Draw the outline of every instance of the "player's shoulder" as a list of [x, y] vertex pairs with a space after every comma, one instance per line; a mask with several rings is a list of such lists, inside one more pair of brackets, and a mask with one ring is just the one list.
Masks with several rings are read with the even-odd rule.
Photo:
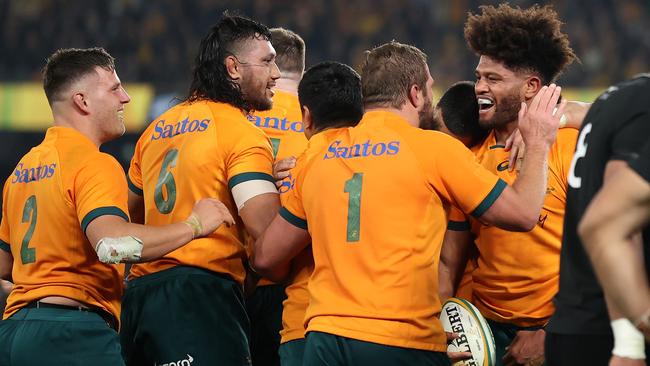
[[640, 74], [633, 78], [616, 84], [609, 87], [596, 99], [596, 103], [608, 101], [608, 105], [624, 107], [629, 110], [631, 108], [638, 108], [646, 111], [650, 106], [648, 102], [650, 94], [650, 73], [647, 74]]
[[431, 153], [435, 151], [438, 152], [443, 152], [448, 151], [451, 149], [456, 149], [460, 148], [467, 149], [459, 140], [443, 132], [432, 130], [424, 130], [417, 128], [415, 128], [407, 134], [407, 141], [414, 147], [418, 149], [425, 149]]

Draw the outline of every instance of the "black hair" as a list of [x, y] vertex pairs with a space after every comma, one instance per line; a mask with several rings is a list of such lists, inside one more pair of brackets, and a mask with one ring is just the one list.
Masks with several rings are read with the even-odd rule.
[[470, 138], [471, 146], [483, 140], [486, 136], [488, 131], [482, 128], [479, 123], [479, 108], [475, 91], [475, 86], [474, 82], [468, 81], [461, 81], [452, 85], [443, 95], [438, 102], [437, 106], [440, 110], [444, 123], [448, 130], [457, 136]]
[[337, 127], [355, 126], [363, 116], [363, 101], [361, 89], [361, 79], [358, 73], [347, 65], [337, 62], [327, 61], [316, 64], [306, 71], [298, 87], [299, 101], [301, 106], [307, 106], [312, 116], [315, 130], [319, 131], [326, 128]]
[[537, 5], [524, 9], [503, 3], [497, 7], [485, 5], [480, 7], [482, 14], [470, 14], [464, 28], [464, 35], [469, 46], [476, 54], [487, 56], [505, 64], [509, 68], [519, 71], [524, 70], [531, 70], [539, 75], [543, 84], [548, 84], [554, 81], [565, 68], [576, 59], [576, 55], [570, 46], [568, 36], [561, 31], [562, 23], [551, 6], [545, 6], [541, 7]]
[[200, 44], [193, 71], [193, 78], [186, 101], [191, 102], [199, 100], [209, 100], [226, 103], [246, 111], [252, 110], [250, 103], [246, 101], [241, 92], [239, 85], [229, 76], [224, 62], [226, 57], [233, 54], [241, 47], [243, 42], [256, 39], [271, 40], [271, 35], [267, 27], [248, 18], [236, 15], [231, 15], [225, 12], [219, 22], [211, 28], [210, 32], [204, 37]]

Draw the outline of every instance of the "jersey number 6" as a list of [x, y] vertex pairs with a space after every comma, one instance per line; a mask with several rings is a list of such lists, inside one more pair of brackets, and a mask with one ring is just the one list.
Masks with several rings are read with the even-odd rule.
[[[178, 149], [171, 149], [165, 154], [154, 192], [154, 199], [156, 207], [161, 214], [168, 214], [173, 210], [176, 199], [176, 186], [175, 181], [170, 169], [176, 166], [176, 163], [178, 159]], [[163, 187], [165, 188], [166, 194], [166, 199], [163, 193]]]

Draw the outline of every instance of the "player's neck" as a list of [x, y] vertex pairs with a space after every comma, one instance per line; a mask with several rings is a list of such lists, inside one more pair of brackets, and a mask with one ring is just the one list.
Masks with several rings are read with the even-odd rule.
[[290, 73], [280, 78], [276, 80], [276, 84], [275, 89], [294, 95], [298, 96], [298, 87], [300, 79], [301, 78], [294, 73]]
[[67, 127], [75, 130], [87, 137], [91, 142], [99, 148], [101, 146], [102, 142], [99, 136], [95, 136], [94, 130], [87, 128], [93, 124], [85, 123], [74, 118], [69, 116], [54, 114], [54, 119], [53, 126]]
[[517, 122], [516, 120], [503, 126], [494, 129], [496, 144], [500, 144], [505, 145], [506, 141], [508, 138], [513, 132], [517, 127]]
[[407, 121], [410, 125], [415, 127], [419, 127], [419, 118], [418, 111], [414, 108], [402, 107], [404, 108], [395, 108], [383, 106], [364, 106], [365, 113], [373, 111], [380, 111], [389, 112], [397, 115]]

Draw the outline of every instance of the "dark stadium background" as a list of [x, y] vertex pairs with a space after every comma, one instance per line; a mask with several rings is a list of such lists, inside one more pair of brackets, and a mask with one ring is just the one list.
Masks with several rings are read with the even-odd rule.
[[[191, 64], [200, 39], [226, 8], [250, 16], [270, 26], [282, 26], [298, 32], [307, 42], [307, 66], [322, 60], [338, 60], [358, 68], [365, 49], [393, 39], [418, 46], [429, 55], [429, 63], [438, 88], [443, 89], [458, 80], [472, 79], [477, 59], [466, 49], [462, 29], [468, 11], [478, 11], [479, 4], [499, 2], [468, 0], [446, 1], [416, 0], [322, 0], [311, 1], [265, 0], [240, 1], [186, 0], [0, 0], [0, 176], [7, 177], [22, 154], [41, 141], [44, 131], [50, 123], [47, 117], [29, 117], [33, 109], [42, 111], [44, 107], [40, 87], [40, 71], [46, 57], [58, 48], [103, 46], [117, 59], [118, 73], [134, 100], [126, 108], [140, 111], [129, 116], [127, 136], [102, 147], [127, 166], [138, 133], [156, 113], [164, 110], [175, 97], [182, 98], [189, 83]], [[612, 83], [650, 69], [650, 0], [565, 0], [545, 2], [553, 5], [559, 13], [581, 62], [572, 66], [560, 79], [562, 85], [584, 89], [588, 96]], [[24, 86], [32, 86], [32, 90], [18, 96], [16, 91]], [[521, 6], [532, 5], [534, 1], [510, 1]], [[29, 125], [21, 122], [24, 118], [30, 119]], [[146, 91], [135, 93], [136, 86]]]

